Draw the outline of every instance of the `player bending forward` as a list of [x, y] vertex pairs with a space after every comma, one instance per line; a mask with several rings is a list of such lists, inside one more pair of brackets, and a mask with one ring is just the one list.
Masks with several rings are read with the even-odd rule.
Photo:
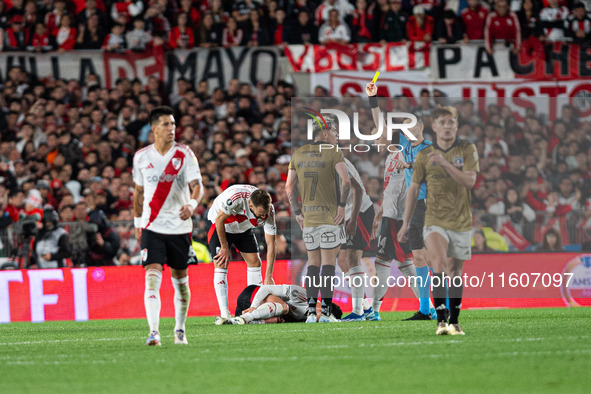
[[201, 175], [197, 160], [191, 148], [174, 142], [176, 126], [172, 109], [168, 107], [157, 107], [151, 112], [149, 119], [155, 143], [135, 153], [133, 163], [133, 179], [135, 183], [135, 189], [133, 201], [135, 233], [136, 239], [140, 240], [142, 263], [145, 269], [145, 290], [144, 301], [150, 332], [146, 344], [160, 346], [159, 319], [161, 306], [160, 293], [163, 265], [166, 264], [170, 267], [173, 286], [175, 290], [174, 300], [175, 316], [175, 344], [188, 344], [185, 334], [185, 323], [191, 296], [189, 286], [187, 272], [188, 264], [196, 257], [191, 245], [192, 222], [191, 217], [202, 195]]
[[[421, 184], [426, 181], [428, 191], [423, 235], [428, 256], [433, 268], [433, 279], [432, 283], [434, 303], [437, 310], [438, 325], [436, 331], [436, 335], [465, 335], [458, 322], [460, 312], [463, 289], [461, 279], [464, 262], [471, 258], [471, 236], [472, 224], [471, 201], [471, 188], [474, 186], [479, 168], [478, 153], [474, 145], [456, 138], [458, 129], [457, 112], [454, 107], [438, 107], [433, 112], [433, 129], [437, 140], [430, 146], [420, 151], [416, 157], [412, 182], [407, 193], [404, 221], [398, 235], [400, 241], [405, 242], [417, 201]], [[446, 283], [443, 279], [443, 275], [451, 278], [449, 285], [449, 322], [447, 321], [446, 294]]]
[[302, 322], [306, 321], [308, 310], [308, 306], [306, 290], [298, 285], [265, 285], [261, 286], [253, 285], [249, 285], [239, 296], [237, 302], [236, 316], [230, 320], [232, 324], [254, 324], [288, 322]]
[[251, 185], [233, 185], [227, 189], [215, 199], [208, 215], [208, 219], [213, 223], [208, 234], [208, 239], [210, 252], [214, 259], [214, 287], [221, 315], [215, 319], [215, 325], [230, 324], [231, 315], [228, 304], [228, 285], [227, 280], [228, 264], [231, 257], [231, 245], [238, 249], [247, 265], [247, 285], [262, 285], [261, 264], [258, 244], [252, 228], [264, 225], [265, 240], [267, 245], [267, 264], [264, 284], [273, 285], [272, 275], [276, 254], [276, 231], [274, 207], [271, 203], [271, 197], [268, 192]]

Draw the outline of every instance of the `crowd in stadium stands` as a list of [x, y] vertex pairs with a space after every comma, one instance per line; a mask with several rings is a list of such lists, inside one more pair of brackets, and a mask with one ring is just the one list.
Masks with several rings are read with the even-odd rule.
[[[134, 151], [154, 141], [147, 119], [152, 108], [165, 103], [175, 109], [177, 124], [177, 141], [189, 145], [198, 156], [206, 191], [197, 211], [195, 240], [206, 243], [206, 212], [215, 196], [233, 183], [249, 183], [271, 191], [278, 217], [290, 217], [285, 181], [291, 152], [291, 99], [295, 94], [294, 87], [286, 82], [256, 86], [234, 79], [224, 88], [211, 89], [205, 80], [194, 84], [180, 77], [174, 93], [165, 95], [162, 81], [150, 76], [145, 86], [140, 80], [118, 79], [112, 89], [105, 89], [97, 75], [90, 73], [82, 85], [75, 79], [34, 79], [19, 67], [11, 67], [4, 76], [0, 97], [0, 208], [4, 213], [0, 221], [0, 231], [24, 215], [41, 214], [48, 205], [57, 210], [61, 222], [70, 223], [72, 254], [89, 248], [85, 226], [75, 224], [88, 222], [90, 213], [102, 210], [108, 219], [101, 232], [111, 229], [109, 221], [128, 223], [132, 220], [132, 159]], [[461, 12], [462, 26], [454, 15], [437, 7], [438, 2], [406, 3], [357, 1], [357, 8], [344, 1], [327, 1], [318, 5], [308, 1], [235, 2], [179, 1], [72, 2], [46, 0], [41, 3], [14, 0], [0, 3], [0, 25], [4, 30], [4, 50], [32, 44], [20, 33], [31, 30], [35, 48], [72, 47], [114, 49], [130, 48], [140, 50], [156, 44], [181, 49], [191, 46], [248, 45], [315, 41], [318, 26], [326, 38], [341, 27], [356, 41], [442, 38], [442, 34], [460, 39], [486, 39], [487, 29], [508, 12], [506, 0], [496, 0], [494, 13], [472, 0]], [[460, 114], [459, 136], [476, 144], [480, 157], [481, 172], [473, 192], [474, 209], [486, 214], [475, 216], [475, 248], [479, 250], [526, 250], [536, 247], [557, 251], [570, 244], [588, 245], [591, 232], [591, 201], [588, 186], [591, 175], [591, 123], [579, 121], [575, 108], [566, 104], [555, 121], [548, 122], [545, 114], [530, 108], [523, 122], [518, 122], [509, 108], [492, 105], [480, 114], [472, 101], [456, 103]], [[574, 24], [572, 18], [587, 18], [579, 4], [563, 6], [553, 0], [546, 6], [525, 0], [523, 9], [513, 1], [509, 6], [518, 10], [522, 39], [528, 34], [550, 39], [571, 35], [568, 26], [589, 32], [588, 23]], [[435, 104], [449, 100], [439, 91], [424, 90], [416, 103], [406, 97], [394, 98], [397, 109], [414, 112], [423, 118], [430, 138], [430, 113]], [[369, 194], [376, 203], [381, 199], [382, 177], [378, 167], [384, 160], [377, 155], [362, 155], [354, 157]], [[130, 237], [131, 226], [117, 228], [121, 241], [117, 256], [123, 262], [137, 252], [137, 243]], [[280, 239], [283, 257], [289, 256], [288, 243]], [[314, 94], [319, 98], [327, 95], [326, 88], [316, 87]], [[107, 237], [97, 237], [95, 232], [89, 241], [103, 243]], [[568, 20], [567, 25], [548, 22], [548, 18]], [[407, 20], [403, 11], [412, 9], [413, 15]], [[573, 39], [586, 39], [587, 35], [575, 34]], [[97, 260], [85, 254], [86, 263]], [[110, 34], [100, 31], [110, 25]]]
[[52, 50], [65, 51], [75, 49], [101, 49], [105, 51], [144, 50], [153, 47], [168, 49], [203, 47], [261, 46], [266, 45], [320, 43], [435, 41], [445, 43], [467, 42], [471, 40], [485, 40], [487, 50], [491, 53], [493, 40], [503, 40], [518, 49], [523, 45], [529, 48], [542, 41], [569, 40], [579, 44], [590, 43], [591, 23], [587, 13], [591, 11], [591, 1], [555, 0], [364, 0], [351, 1], [345, 0], [259, 0], [230, 1], [226, 0], [144, 0], [111, 1], [107, 0], [42, 0], [0, 0], [0, 44], [4, 51], [26, 50], [38, 52]]

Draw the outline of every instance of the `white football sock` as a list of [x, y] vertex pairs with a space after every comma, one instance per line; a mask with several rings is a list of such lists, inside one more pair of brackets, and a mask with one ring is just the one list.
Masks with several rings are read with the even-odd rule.
[[372, 307], [372, 306], [368, 299], [364, 297], [362, 300], [362, 306], [364, 311], [370, 309], [368, 308]]
[[247, 324], [254, 320], [262, 320], [267, 319], [273, 317], [282, 315], [283, 311], [282, 304], [278, 303], [267, 302], [261, 305], [253, 311], [243, 314], [242, 317]]
[[417, 277], [416, 268], [412, 259], [406, 259], [403, 263], [397, 261], [398, 268], [400, 271], [407, 279], [412, 278], [412, 279], [407, 281], [411, 289], [415, 295], [418, 300], [419, 294], [417, 285], [416, 280]]
[[261, 267], [247, 267], [247, 284], [250, 285], [256, 285], [261, 286], [263, 283], [261, 271]]
[[355, 266], [349, 270], [348, 274], [349, 278], [349, 282], [351, 290], [352, 304], [352, 313], [359, 315], [363, 314], [363, 310], [362, 303], [364, 292], [363, 280], [365, 276], [365, 274], [361, 266]]
[[228, 296], [227, 269], [215, 268], [214, 271], [214, 286], [217, 299], [220, 310], [220, 316], [226, 318], [230, 318], [230, 315], [228, 303]]
[[145, 286], [144, 301], [147, 320], [151, 331], [159, 331], [159, 318], [161, 306], [160, 291], [162, 276], [161, 271], [154, 269], [147, 269], [145, 276]]
[[390, 272], [391, 261], [386, 261], [376, 258], [375, 262], [376, 274], [379, 281], [378, 286], [374, 287], [373, 294], [372, 306], [375, 311], [379, 312], [382, 302], [382, 300], [386, 293], [388, 289], [387, 282]]
[[174, 298], [175, 316], [175, 330], [181, 330], [185, 331], [185, 323], [190, 302], [191, 294], [188, 281], [188, 276], [183, 278], [178, 279], [172, 278], [173, 286], [175, 290]]

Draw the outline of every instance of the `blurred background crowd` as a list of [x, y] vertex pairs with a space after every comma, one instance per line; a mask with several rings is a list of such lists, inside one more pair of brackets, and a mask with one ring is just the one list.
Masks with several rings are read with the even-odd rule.
[[4, 51], [26, 50], [40, 52], [53, 50], [66, 51], [77, 49], [101, 49], [106, 51], [143, 50], [158, 47], [168, 50], [179, 49], [244, 46], [321, 43], [434, 41], [445, 43], [467, 42], [473, 40], [485, 40], [489, 51], [493, 40], [504, 40], [518, 48], [522, 46], [535, 46], [536, 41], [552, 41], [569, 40], [579, 44], [589, 44], [591, 29], [591, 21], [587, 15], [591, 10], [591, 1], [555, 0], [350, 0], [246, 0], [240, 1], [218, 0], [126, 0], [122, 1], [100, 0], [8, 0], [0, 2], [0, 44]]

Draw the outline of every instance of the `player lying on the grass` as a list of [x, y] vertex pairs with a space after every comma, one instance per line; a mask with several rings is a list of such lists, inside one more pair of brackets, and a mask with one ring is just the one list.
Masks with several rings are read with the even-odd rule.
[[232, 185], [215, 199], [208, 214], [208, 218], [212, 223], [208, 236], [210, 253], [214, 258], [214, 286], [221, 315], [215, 321], [215, 325], [230, 324], [229, 320], [231, 316], [228, 305], [228, 288], [227, 277], [228, 265], [231, 255], [231, 247], [238, 249], [247, 265], [247, 284], [252, 285], [262, 285], [261, 262], [258, 243], [252, 229], [258, 226], [264, 226], [265, 239], [267, 246], [267, 264], [264, 284], [273, 284], [272, 274], [276, 255], [276, 236], [275, 213], [269, 193], [254, 186], [248, 185]]
[[[290, 322], [305, 322], [308, 315], [308, 301], [305, 288], [295, 285], [265, 285], [261, 286], [253, 285], [248, 285], [238, 297], [237, 301], [236, 316], [229, 321], [233, 324], [264, 324]], [[342, 312], [336, 304], [333, 305], [332, 311], [337, 319], [341, 317]]]
[[[457, 110], [452, 107], [437, 107], [433, 112], [433, 130], [437, 138], [433, 144], [419, 152], [415, 161], [413, 179], [407, 195], [404, 222], [398, 236], [402, 243], [406, 240], [412, 216], [416, 206], [420, 187], [423, 182], [427, 182], [427, 207], [425, 217], [424, 238], [429, 260], [433, 267], [433, 297], [438, 316], [437, 335], [465, 335], [458, 322], [462, 300], [463, 286], [461, 280], [464, 262], [471, 257], [471, 249], [472, 215], [471, 210], [471, 188], [474, 186], [479, 168], [478, 154], [475, 146], [467, 142], [457, 139], [458, 123]], [[448, 313], [446, 306], [446, 283], [443, 279], [443, 275], [451, 278], [449, 285], [449, 322], [447, 321]]]
[[133, 177], [135, 188], [133, 199], [135, 236], [140, 241], [142, 263], [145, 269], [145, 288], [144, 303], [150, 331], [146, 344], [160, 346], [161, 342], [159, 331], [159, 318], [161, 306], [160, 293], [163, 265], [167, 264], [170, 268], [174, 290], [175, 328], [175, 344], [187, 344], [185, 333], [185, 323], [191, 297], [187, 273], [188, 263], [195, 262], [195, 253], [192, 247], [191, 235], [193, 227], [191, 217], [203, 194], [200, 171], [197, 159], [190, 148], [174, 142], [176, 125], [172, 109], [168, 107], [157, 107], [151, 112], [149, 119], [155, 143], [135, 153], [133, 161]]
[[351, 181], [352, 190], [349, 195], [345, 209], [345, 214], [347, 241], [342, 247], [337, 260], [342, 271], [347, 273], [352, 294], [352, 312], [341, 320], [344, 321], [361, 321], [365, 320], [365, 314], [369, 315], [373, 313], [373, 309], [370, 306], [367, 311], [364, 311], [362, 303], [364, 298], [364, 278], [365, 274], [360, 264], [361, 258], [365, 249], [369, 249], [371, 240], [371, 228], [374, 218], [374, 214], [373, 203], [362, 185], [362, 181], [358, 172], [352, 163], [346, 158], [344, 158], [348, 174]]
[[[411, 317], [404, 320], [425, 320], [436, 319], [436, 312], [431, 303], [430, 292], [430, 275], [424, 247], [423, 234], [424, 217], [426, 209], [425, 201], [427, 192], [425, 182], [420, 187], [417, 206], [410, 223], [407, 247], [411, 250], [416, 273], [421, 280], [417, 283], [420, 305], [419, 310]], [[404, 172], [406, 189], [410, 187], [413, 171], [413, 164], [418, 153], [432, 144], [432, 141], [426, 141], [423, 136], [423, 120], [417, 117], [417, 124], [407, 130], [417, 139], [411, 142], [399, 129], [393, 131], [398, 135], [398, 140], [403, 149], [403, 160], [394, 160], [392, 163], [395, 170]], [[371, 83], [366, 86], [367, 95], [371, 97], [377, 97], [377, 86]], [[372, 110], [372, 115], [376, 120], [381, 116], [379, 107], [375, 106]], [[381, 142], [385, 143], [386, 133], [382, 133]], [[409, 124], [412, 119], [405, 119], [402, 123]], [[375, 103], [374, 99], [370, 99]]]
[[[334, 290], [332, 286], [337, 256], [342, 244], [346, 241], [344, 228], [342, 224], [345, 216], [346, 200], [350, 190], [350, 181], [342, 153], [337, 148], [337, 128], [333, 121], [327, 119], [324, 125], [314, 124], [313, 135], [314, 141], [302, 146], [294, 152], [289, 168], [286, 190], [297, 221], [303, 231], [303, 239], [306, 246], [308, 261], [307, 273], [304, 279], [307, 289], [309, 313], [307, 323], [336, 321], [330, 312]], [[321, 315], [317, 320], [315, 314], [319, 291], [321, 295]], [[331, 144], [331, 148], [327, 149], [325, 144]]]

